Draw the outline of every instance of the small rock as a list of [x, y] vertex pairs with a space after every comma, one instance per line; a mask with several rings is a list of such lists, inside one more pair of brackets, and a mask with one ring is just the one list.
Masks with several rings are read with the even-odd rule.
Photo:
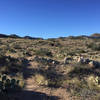
[[84, 58], [83, 57], [79, 57], [78, 60], [79, 63], [84, 63]]

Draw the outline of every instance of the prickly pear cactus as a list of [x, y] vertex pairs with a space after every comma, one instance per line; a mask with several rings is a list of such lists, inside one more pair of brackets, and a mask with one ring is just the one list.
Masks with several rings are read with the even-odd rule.
[[0, 75], [0, 80], [1, 78], [0, 83], [0, 93], [8, 93], [16, 91], [18, 87], [19, 88], [20, 87], [19, 84], [20, 81], [15, 79], [11, 79], [9, 78], [5, 75]]

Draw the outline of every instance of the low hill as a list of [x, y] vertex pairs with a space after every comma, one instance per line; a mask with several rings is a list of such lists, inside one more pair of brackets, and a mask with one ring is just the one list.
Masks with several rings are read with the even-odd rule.
[[[0, 75], [5, 75], [9, 78], [4, 77], [0, 78], [0, 93], [3, 93], [4, 97], [8, 96], [10, 100], [42, 100], [100, 100], [100, 38], [93, 38], [95, 37], [99, 37], [99, 34], [95, 33], [90, 36], [74, 36], [66, 37], [52, 38], [46, 39], [30, 37], [30, 36], [21, 37], [15, 34], [9, 35], [0, 34]], [[21, 88], [21, 91], [16, 93], [18, 94], [15, 97], [15, 92], [20, 90], [19, 89]], [[4, 95], [6, 90], [8, 94]], [[0, 99], [1, 100], [8, 100], [8, 99]], [[16, 84], [14, 85], [14, 87], [12, 83]], [[10, 87], [9, 89], [9, 85], [10, 83]], [[12, 87], [14, 88], [12, 91]], [[10, 80], [8, 79], [13, 78]], [[18, 86], [15, 85], [17, 84]], [[10, 97], [9, 95], [10, 92]], [[1, 98], [1, 94], [0, 97]]]
[[100, 33], [95, 33], [90, 36], [94, 37], [100, 37]]

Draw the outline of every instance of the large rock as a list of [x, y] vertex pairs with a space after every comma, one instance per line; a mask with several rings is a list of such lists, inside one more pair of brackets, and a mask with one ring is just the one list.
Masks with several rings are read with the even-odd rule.
[[83, 57], [79, 57], [78, 60], [79, 63], [84, 63], [84, 58]]
[[91, 67], [95, 67], [94, 61], [90, 61], [92, 62], [89, 62], [89, 66]]
[[89, 63], [90, 67], [99, 68], [100, 66], [100, 62], [94, 61], [90, 61]]
[[84, 63], [87, 64], [89, 64], [90, 60], [88, 59], [84, 59]]
[[88, 63], [92, 60], [86, 59], [82, 58], [84, 57], [79, 57], [77, 61], [80, 63], [85, 64], [90, 64]]

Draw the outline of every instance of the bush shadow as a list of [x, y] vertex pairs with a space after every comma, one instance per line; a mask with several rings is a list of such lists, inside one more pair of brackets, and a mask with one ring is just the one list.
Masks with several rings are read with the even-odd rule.
[[[9, 95], [8, 99], [4, 99], [7, 100], [59, 100], [60, 98], [56, 96], [50, 96], [44, 93], [31, 91], [23, 90], [24, 91], [17, 92], [17, 93], [13, 95]], [[3, 100], [3, 99], [2, 98], [2, 100]]]
[[80, 79], [84, 78], [82, 77], [87, 77], [91, 75], [98, 76], [100, 76], [100, 68], [89, 68], [89, 66], [85, 67], [75, 67], [72, 71], [68, 73], [68, 77], [72, 78], [76, 77]]

